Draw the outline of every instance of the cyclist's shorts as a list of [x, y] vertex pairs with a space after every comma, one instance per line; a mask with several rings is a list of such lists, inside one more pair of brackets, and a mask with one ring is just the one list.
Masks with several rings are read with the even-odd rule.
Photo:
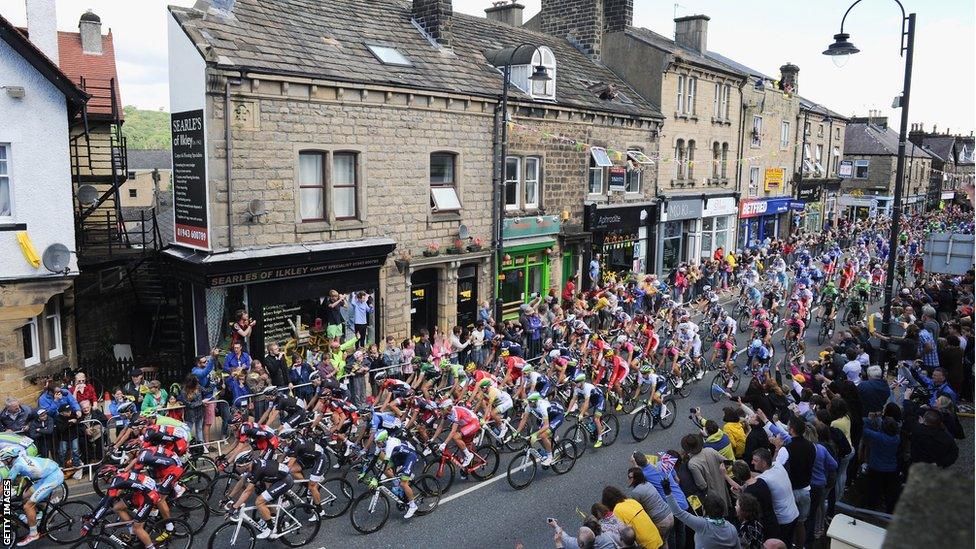
[[622, 365], [624, 366], [614, 368], [613, 373], [610, 379], [610, 385], [613, 385], [624, 380], [627, 376], [629, 372], [629, 367], [626, 365]]
[[511, 396], [506, 393], [502, 393], [506, 396], [501, 397], [497, 399], [498, 404], [494, 407], [497, 414], [504, 414], [508, 411], [512, 409], [514, 404]]
[[173, 487], [180, 479], [184, 472], [184, 468], [176, 464], [161, 468], [155, 478], [161, 479], [158, 488], [159, 493], [163, 495], [168, 495], [173, 492]]
[[595, 416], [601, 416], [604, 410], [605, 400], [603, 394], [594, 392], [591, 395], [589, 399], [590, 405], [590, 409], [592, 409]]
[[391, 464], [394, 466], [395, 472], [402, 480], [410, 480], [413, 475], [412, 470], [415, 464], [418, 460], [418, 455], [414, 452], [395, 453], [391, 460]]
[[462, 438], [466, 444], [471, 442], [476, 434], [480, 431], [480, 423], [477, 421], [470, 421], [459, 428], [459, 432]]
[[565, 413], [557, 413], [549, 416], [549, 426], [551, 431], [554, 432], [561, 424], [565, 418]]
[[288, 475], [265, 489], [260, 496], [267, 502], [272, 502], [288, 491], [294, 484], [294, 478], [290, 475]]
[[42, 502], [48, 498], [54, 490], [64, 482], [64, 477], [63, 473], [60, 469], [56, 469], [33, 484], [33, 492], [30, 498], [31, 502], [37, 504]]
[[801, 328], [799, 324], [791, 323], [789, 326], [790, 331], [795, 334], [799, 334], [801, 330]]
[[308, 471], [310, 481], [315, 482], [321, 482], [324, 478], [326, 464], [325, 455], [319, 455], [313, 459], [314, 461], [306, 459], [299, 460], [303, 470]]
[[154, 490], [147, 493], [136, 491], [132, 496], [132, 508], [136, 510], [132, 518], [137, 522], [144, 522], [157, 501], [160, 499], [160, 494]]

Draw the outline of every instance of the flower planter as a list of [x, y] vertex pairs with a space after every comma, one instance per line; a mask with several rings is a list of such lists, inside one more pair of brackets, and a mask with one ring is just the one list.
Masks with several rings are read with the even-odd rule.
[[461, 248], [460, 248], [451, 247], [446, 249], [446, 253], [450, 255], [456, 255], [461, 254], [465, 251]]
[[482, 246], [473, 244], [467, 246], [467, 250], [470, 252], [478, 252], [482, 250]]
[[423, 252], [423, 256], [426, 257], [434, 257], [439, 255], [439, 251], [433, 250], [424, 250]]

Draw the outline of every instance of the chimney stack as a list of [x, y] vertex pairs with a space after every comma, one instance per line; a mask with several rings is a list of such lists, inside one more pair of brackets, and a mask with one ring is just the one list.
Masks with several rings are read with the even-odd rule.
[[799, 67], [791, 63], [788, 62], [780, 67], [781, 75], [779, 86], [782, 91], [789, 93], [798, 93], [798, 77]]
[[59, 61], [58, 36], [56, 25], [56, 15], [55, 0], [27, 0], [26, 5], [27, 24], [29, 40], [52, 61], [57, 65]]
[[429, 36], [442, 46], [450, 48], [452, 41], [452, 17], [453, 9], [451, 0], [412, 0], [412, 12], [413, 18]]
[[603, 16], [604, 20], [603, 29], [605, 33], [623, 32], [628, 27], [633, 25], [633, 0], [604, 0], [604, 11]]
[[518, 27], [522, 26], [524, 5], [518, 3], [514, 0], [510, 2], [506, 0], [500, 0], [493, 3], [492, 7], [485, 9], [487, 19]]
[[90, 9], [80, 17], [79, 24], [79, 29], [83, 53], [87, 54], [102, 55], [102, 50], [101, 19]]
[[675, 36], [674, 40], [678, 45], [692, 50], [704, 55], [707, 51], [707, 28], [710, 18], [704, 15], [692, 15], [674, 19], [675, 25]]

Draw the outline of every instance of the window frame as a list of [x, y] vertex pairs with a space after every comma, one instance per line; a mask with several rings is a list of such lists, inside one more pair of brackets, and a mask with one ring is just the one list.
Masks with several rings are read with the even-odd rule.
[[26, 337], [29, 333], [32, 352], [32, 356], [28, 358], [25, 354], [24, 362], [24, 366], [27, 367], [41, 363], [40, 340], [39, 335], [38, 316], [34, 316], [21, 328], [23, 336]]
[[[522, 191], [521, 183], [522, 169], [521, 156], [506, 156], [503, 172], [505, 180], [505, 196], [503, 196], [505, 211], [516, 211], [520, 210], [520, 195]], [[514, 183], [515, 189], [514, 195], [516, 200], [515, 204], [510, 205], [507, 200], [509, 188]], [[516, 173], [514, 179], [509, 178], [508, 169], [510, 159], [515, 161]]]
[[[45, 306], [43, 313], [46, 347], [45, 351], [48, 359], [60, 357], [64, 355], [64, 351], [61, 310], [60, 296], [54, 296]], [[52, 326], [55, 327], [53, 331], [48, 331], [48, 321], [53, 320]], [[51, 343], [56, 343], [55, 347], [51, 349]]]
[[721, 102], [722, 88], [722, 84], [717, 81], [714, 85], [713, 114], [716, 119], [722, 119], [722, 114], [720, 108]]
[[[523, 158], [522, 177], [522, 190], [523, 192], [521, 196], [523, 209], [528, 210], [535, 210], [539, 208], [541, 195], [542, 171], [542, 159], [538, 156], [527, 156]], [[534, 201], [529, 201], [527, 192], [529, 187], [529, 171], [528, 167], [530, 162], [535, 162], [535, 177], [530, 181], [534, 181], [535, 194]]]
[[[366, 44], [367, 49], [377, 61], [384, 65], [403, 67], [412, 67], [414, 65], [410, 58], [395, 46], [391, 46], [379, 44]], [[383, 59], [385, 53], [389, 53], [389, 51], [403, 59], [403, 61]]]
[[780, 150], [787, 150], [789, 147], [790, 138], [791, 124], [789, 120], [782, 120], [781, 123], [781, 129]]
[[[326, 183], [332, 198], [332, 208], [330, 212], [330, 221], [347, 221], [359, 219], [359, 189], [361, 180], [359, 151], [350, 150], [337, 150], [330, 153], [330, 170], [326, 173], [330, 176]], [[353, 164], [353, 182], [351, 185], [347, 184], [338, 185], [336, 182], [335, 171], [335, 166], [336, 158], [340, 156], [351, 156]], [[353, 188], [353, 216], [338, 216], [335, 208], [338, 203], [335, 190], [338, 188]]]
[[[867, 159], [854, 159], [852, 179], [859, 180], [865, 180], [869, 179], [869, 171], [870, 161]], [[858, 177], [858, 168], [864, 168], [865, 172], [863, 177]]]
[[138, 189], [134, 188], [129, 188], [128, 191], [128, 197], [131, 198], [138, 198]]
[[677, 108], [676, 110], [678, 114], [686, 114], [684, 110], [685, 106], [685, 102], [684, 97], [686, 77], [685, 75], [678, 75], [677, 80]]
[[9, 206], [9, 213], [5, 215], [0, 214], [0, 222], [10, 222], [14, 220], [16, 212], [14, 194], [14, 179], [12, 173], [12, 143], [0, 142], [0, 147], [4, 152], [4, 158], [0, 160], [4, 164], [5, 172], [0, 175], [0, 183], [6, 181]]
[[[293, 146], [295, 156], [294, 173], [294, 195], [296, 232], [305, 233], [336, 229], [363, 228], [367, 214], [366, 189], [368, 174], [366, 148], [354, 145], [313, 143], [300, 143]], [[336, 217], [333, 204], [334, 200], [335, 176], [333, 163], [336, 154], [352, 153], [354, 159], [355, 179], [354, 197], [356, 213], [353, 217]], [[301, 156], [314, 154], [322, 157], [323, 185], [301, 184]], [[322, 218], [302, 218], [302, 190], [308, 188], [321, 188], [323, 193]], [[339, 189], [353, 187], [350, 185], [340, 185]]]
[[730, 106], [731, 84], [724, 84], [723, 90], [722, 109], [724, 114], [723, 118], [727, 121], [730, 120]]
[[720, 173], [721, 153], [721, 142], [715, 141], [712, 147], [712, 162], [713, 166], [712, 173], [712, 179], [716, 180], [720, 179]]
[[[328, 168], [330, 160], [329, 151], [318, 149], [303, 149], [298, 152], [298, 163], [296, 176], [296, 180], [299, 190], [298, 195], [299, 207], [296, 213], [302, 223], [326, 222], [329, 218], [329, 201]], [[301, 210], [302, 196], [302, 190], [307, 188], [314, 189], [321, 189], [322, 193], [322, 216], [305, 218]], [[314, 155], [321, 158], [321, 176], [322, 180], [321, 184], [306, 184], [302, 183], [301, 158], [303, 155], [309, 156]]]
[[[545, 69], [550, 79], [543, 83], [545, 88], [544, 93], [536, 93], [535, 87], [536, 82], [529, 80], [528, 85], [529, 91], [529, 95], [535, 99], [541, 99], [554, 100], [556, 96], [556, 86], [557, 64], [554, 52], [549, 48], [545, 46], [540, 46], [535, 51], [528, 69], [530, 75], [533, 71], [535, 66], [542, 65]], [[547, 62], [547, 56], [552, 59]]]
[[[758, 166], [750, 166], [748, 188], [748, 195], [752, 197], [758, 196], [760, 187], [762, 184], [762, 169]], [[753, 175], [755, 175], [755, 179], [753, 179]]]
[[723, 180], [728, 178], [728, 159], [730, 150], [730, 146], [728, 142], [723, 142], [722, 145], [721, 175], [721, 177]]
[[763, 119], [761, 115], [753, 115], [753, 122], [752, 126], [753, 132], [751, 138], [751, 148], [762, 148], [762, 130]]
[[[461, 201], [459, 179], [460, 154], [450, 150], [436, 150], [429, 153], [428, 158], [428, 183], [430, 195], [430, 205], [431, 209], [434, 214], [456, 214], [463, 210], [463, 202]], [[450, 182], [436, 182], [432, 180], [432, 168], [433, 160], [435, 156], [445, 157], [450, 159], [452, 177]], [[434, 189], [451, 189], [458, 204], [458, 208], [448, 208], [446, 209], [438, 207], [434, 197]]]
[[686, 179], [685, 170], [686, 145], [684, 139], [679, 138], [675, 142], [675, 153], [674, 157], [676, 168], [676, 180], [682, 180]]
[[690, 116], [695, 116], [697, 113], [696, 105], [697, 97], [697, 86], [698, 78], [691, 75], [688, 79], [685, 96], [686, 106], [685, 112]]
[[687, 179], [692, 180], [694, 179], [694, 157], [697, 144], [695, 139], [688, 139], [686, 146], [686, 169]]
[[[597, 164], [596, 159], [590, 154], [589, 160], [589, 164], [587, 184], [587, 194], [592, 195], [604, 195], [604, 184], [606, 167]], [[599, 185], [595, 191], [593, 184], [595, 180], [595, 175], [598, 175], [598, 181]]]

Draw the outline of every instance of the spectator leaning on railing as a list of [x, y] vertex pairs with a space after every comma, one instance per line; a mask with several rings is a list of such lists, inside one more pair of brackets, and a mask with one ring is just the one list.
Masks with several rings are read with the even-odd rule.
[[2, 412], [0, 412], [0, 426], [4, 431], [20, 432], [25, 430], [33, 410], [28, 406], [20, 403], [19, 400], [13, 397], [7, 397], [5, 400], [5, 406]]

